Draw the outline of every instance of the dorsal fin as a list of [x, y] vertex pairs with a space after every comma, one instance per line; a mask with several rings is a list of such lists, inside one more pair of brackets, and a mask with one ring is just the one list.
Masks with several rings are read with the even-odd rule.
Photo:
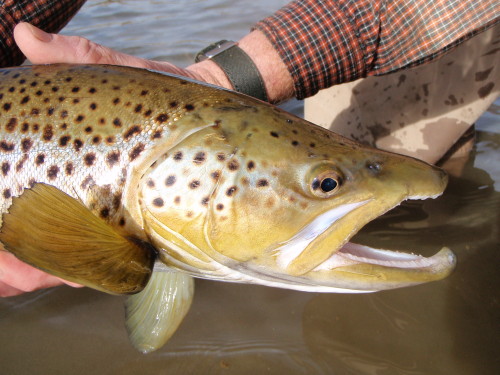
[[8, 251], [24, 262], [61, 278], [112, 294], [131, 294], [141, 291], [147, 283], [151, 274], [155, 255], [151, 247], [140, 241], [123, 237], [110, 225], [95, 215], [83, 204], [55, 187], [46, 184], [38, 183], [30, 189], [26, 189], [21, 196], [14, 198], [8, 213], [2, 216], [3, 223], [0, 232], [0, 240]]

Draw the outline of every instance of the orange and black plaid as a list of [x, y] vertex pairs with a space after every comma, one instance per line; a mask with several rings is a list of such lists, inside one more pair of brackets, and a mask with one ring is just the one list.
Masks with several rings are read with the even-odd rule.
[[13, 36], [13, 30], [16, 24], [20, 22], [28, 22], [38, 27], [47, 32], [54, 33], [60, 31], [80, 8], [84, 4], [85, 0], [5, 0], [0, 2], [0, 67], [13, 66], [19, 65], [26, 59], [16, 45]]
[[434, 59], [466, 40], [492, 26], [500, 21], [500, 4], [497, 0], [299, 0], [290, 3], [271, 16], [259, 22], [255, 27], [263, 32], [274, 46], [287, 66], [294, 80], [296, 97], [300, 99], [313, 95], [320, 90], [339, 83], [352, 81], [362, 77], [385, 74], [427, 62]]

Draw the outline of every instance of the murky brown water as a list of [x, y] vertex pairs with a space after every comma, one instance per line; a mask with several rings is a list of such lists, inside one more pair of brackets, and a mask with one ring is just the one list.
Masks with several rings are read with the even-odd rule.
[[[124, 327], [122, 298], [110, 296], [90, 290], [62, 287], [7, 299], [0, 299], [0, 374], [260, 374], [402, 374], [406, 375], [439, 374], [496, 374], [500, 372], [499, 348], [500, 308], [499, 304], [500, 204], [500, 101], [479, 121], [476, 147], [460, 177], [452, 177], [446, 193], [437, 200], [405, 204], [369, 225], [356, 237], [359, 241], [389, 248], [414, 250], [429, 255], [446, 244], [458, 255], [458, 267], [449, 279], [429, 285], [365, 295], [346, 295], [305, 293], [255, 286], [199, 281], [192, 308], [182, 326], [167, 345], [159, 351], [146, 356], [139, 354], [129, 344]], [[214, 40], [241, 36], [255, 20], [286, 1], [256, 0], [250, 2], [200, 1], [90, 1], [74, 21], [65, 29], [65, 33], [83, 35], [126, 52], [150, 58], [166, 59], [184, 65], [190, 62], [193, 53]], [[297, 111], [297, 104], [288, 107]]]

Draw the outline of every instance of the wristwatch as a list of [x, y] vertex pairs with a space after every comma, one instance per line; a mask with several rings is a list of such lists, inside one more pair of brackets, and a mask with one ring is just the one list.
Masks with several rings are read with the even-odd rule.
[[198, 62], [209, 59], [215, 62], [224, 72], [236, 91], [249, 95], [264, 101], [269, 101], [263, 80], [255, 64], [249, 56], [240, 48], [235, 41], [221, 40], [210, 45], [199, 52], [196, 56], [195, 61]]

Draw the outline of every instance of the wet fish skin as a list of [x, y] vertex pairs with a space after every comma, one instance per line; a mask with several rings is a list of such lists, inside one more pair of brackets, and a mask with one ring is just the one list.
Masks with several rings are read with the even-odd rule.
[[[2, 178], [0, 184], [1, 213], [7, 213], [14, 197], [22, 195], [23, 190], [39, 183], [47, 183], [78, 199], [92, 212], [121, 233], [152, 243], [160, 252], [160, 258], [170, 267], [200, 277], [246, 282], [306, 290], [336, 291], [385, 289], [439, 279], [447, 275], [453, 267], [454, 258], [448, 251], [422, 266], [415, 257], [415, 268], [393, 269], [386, 264], [357, 265], [358, 260], [330, 268], [321, 268], [364, 224], [408, 198], [424, 198], [441, 194], [446, 184], [446, 177], [440, 170], [412, 159], [368, 148], [299, 119], [276, 108], [241, 95], [192, 82], [184, 79], [126, 67], [54, 65], [0, 70], [0, 112], [1, 120], [0, 159]], [[333, 179], [337, 185], [332, 192], [321, 191], [320, 184], [325, 178]]]

